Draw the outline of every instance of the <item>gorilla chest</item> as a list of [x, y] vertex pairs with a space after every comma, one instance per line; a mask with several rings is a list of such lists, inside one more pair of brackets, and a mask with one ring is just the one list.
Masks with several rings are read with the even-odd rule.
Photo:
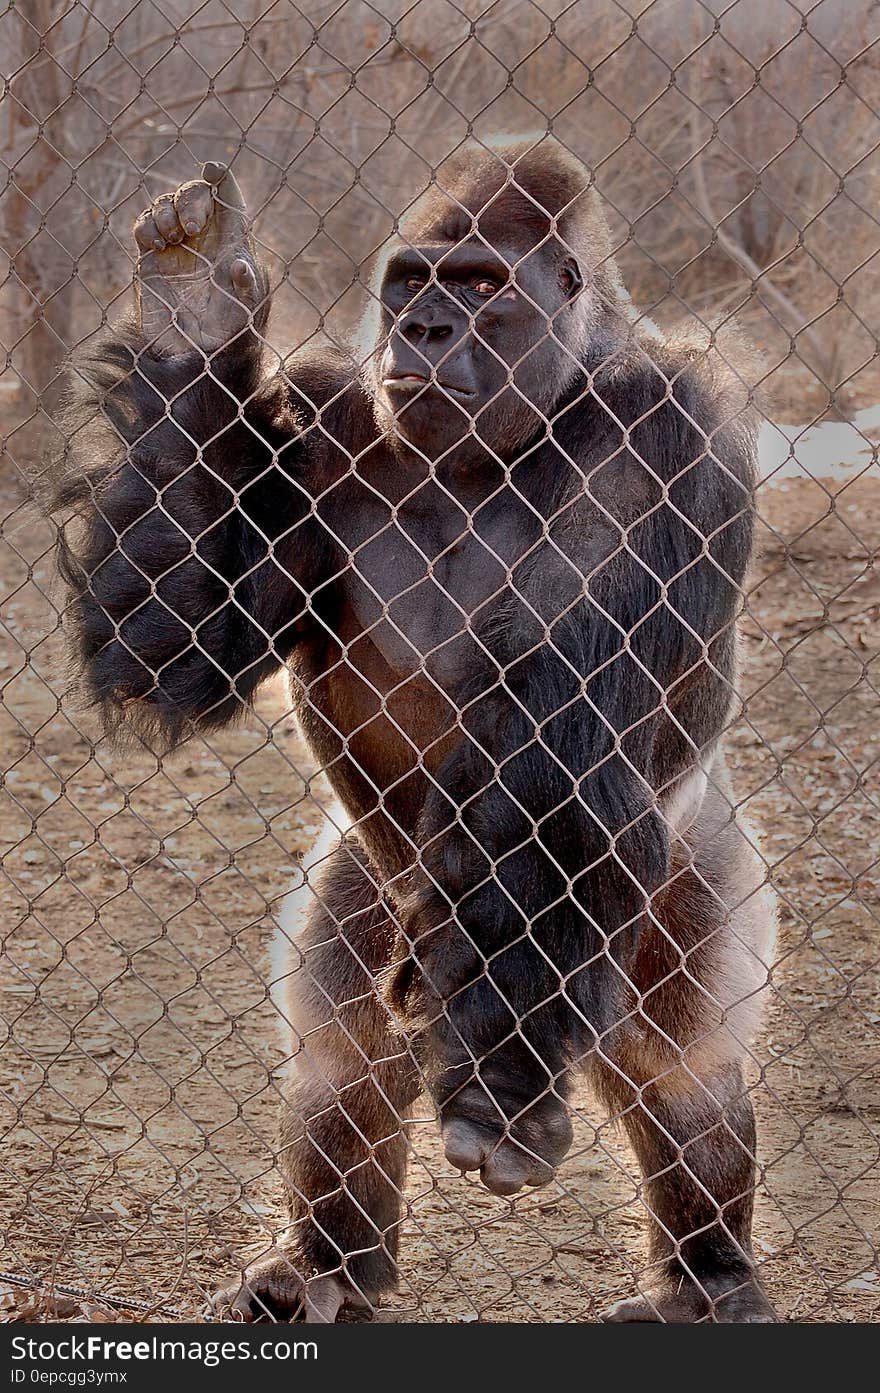
[[[433, 508], [403, 509], [395, 516], [376, 510], [371, 531], [350, 548], [350, 566], [346, 581], [349, 603], [361, 641], [375, 647], [397, 681], [426, 674], [447, 691], [458, 685], [471, 669], [479, 647], [475, 634], [514, 586], [516, 573], [526, 554], [540, 541], [540, 528], [513, 495], [468, 515], [440, 495]], [[351, 660], [356, 661], [358, 642], [349, 648]]]

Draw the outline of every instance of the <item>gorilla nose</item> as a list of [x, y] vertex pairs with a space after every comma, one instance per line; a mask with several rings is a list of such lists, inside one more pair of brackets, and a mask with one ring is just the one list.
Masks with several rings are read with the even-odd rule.
[[438, 344], [451, 337], [454, 331], [453, 317], [443, 309], [426, 306], [422, 309], [417, 309], [404, 316], [400, 325], [400, 331], [405, 339], [412, 344], [420, 347], [426, 344]]

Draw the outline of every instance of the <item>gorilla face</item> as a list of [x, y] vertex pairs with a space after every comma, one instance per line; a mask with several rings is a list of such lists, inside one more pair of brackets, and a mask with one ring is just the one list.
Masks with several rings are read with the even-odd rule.
[[395, 433], [432, 460], [471, 440], [501, 456], [537, 432], [572, 372], [572, 359], [558, 339], [565, 340], [564, 316], [568, 305], [582, 285], [576, 260], [559, 240], [552, 237], [540, 245], [529, 227], [517, 234], [490, 227], [491, 240], [480, 226], [475, 234], [467, 217], [467, 235], [450, 246], [449, 237], [395, 248], [388, 261], [381, 289], [382, 321], [377, 369], [379, 399], [393, 417]]

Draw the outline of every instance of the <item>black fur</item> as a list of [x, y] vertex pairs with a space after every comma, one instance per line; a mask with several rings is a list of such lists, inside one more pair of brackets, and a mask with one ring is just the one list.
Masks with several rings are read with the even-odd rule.
[[[66, 429], [69, 446], [53, 501], [55, 509], [74, 507], [80, 515], [62, 536], [58, 565], [72, 592], [71, 613], [85, 696], [100, 707], [108, 727], [117, 725], [126, 710], [141, 733], [172, 744], [195, 726], [216, 727], [237, 716], [262, 680], [287, 658], [309, 596], [282, 560], [307, 516], [309, 503], [289, 470], [299, 451], [297, 416], [280, 381], [264, 380], [257, 343], [239, 344], [207, 361], [201, 353], [166, 359], [145, 351], [135, 325], [123, 325], [92, 342], [76, 359]], [[323, 544], [311, 528], [310, 545], [319, 559]]]

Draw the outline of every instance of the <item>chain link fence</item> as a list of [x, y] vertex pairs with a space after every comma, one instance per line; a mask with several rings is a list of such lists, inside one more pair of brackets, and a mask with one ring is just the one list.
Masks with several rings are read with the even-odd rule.
[[[356, 1317], [364, 1300], [381, 1320], [596, 1320], [617, 1302], [616, 1318], [764, 1319], [766, 1297], [784, 1320], [871, 1321], [880, 1309], [878, 834], [880, 419], [877, 343], [878, 17], [871, 0], [343, 0], [206, 0], [21, 0], [0, 10], [4, 72], [2, 242], [0, 768], [2, 1317], [7, 1319], [200, 1319], [221, 1286], [242, 1315]], [[60, 525], [73, 546], [71, 594], [57, 576]], [[473, 161], [503, 176], [473, 207]], [[554, 164], [583, 186], [560, 197], [540, 171]], [[201, 176], [177, 205], [155, 200]], [[70, 643], [86, 676], [70, 680]]]

